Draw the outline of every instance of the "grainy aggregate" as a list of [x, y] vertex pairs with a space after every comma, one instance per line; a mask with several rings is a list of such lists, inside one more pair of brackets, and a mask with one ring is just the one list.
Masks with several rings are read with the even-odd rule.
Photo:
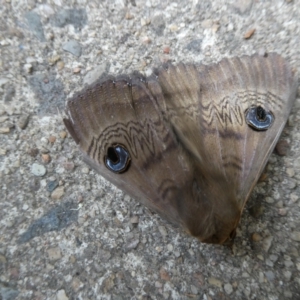
[[300, 74], [300, 0], [241, 0], [219, 1], [197, 0], [186, 1], [132, 0], [69, 0], [0, 0], [0, 288], [0, 300], [23, 299], [204, 299], [300, 299], [300, 103], [299, 94], [282, 137], [281, 156], [273, 154], [261, 182], [257, 185], [242, 217], [233, 250], [220, 246], [205, 245], [179, 231], [113, 186], [83, 164], [78, 149], [61, 122], [66, 98], [105, 73], [117, 74], [137, 70], [149, 76], [152, 68], [166, 61], [211, 63], [226, 57], [275, 51], [283, 55]]

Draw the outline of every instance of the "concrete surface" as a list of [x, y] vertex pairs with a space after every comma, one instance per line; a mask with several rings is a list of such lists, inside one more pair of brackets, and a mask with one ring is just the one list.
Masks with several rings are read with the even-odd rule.
[[83, 164], [76, 145], [66, 133], [61, 117], [66, 98], [105, 72], [115, 74], [137, 70], [149, 74], [152, 68], [167, 60], [211, 63], [230, 56], [275, 51], [283, 55], [299, 73], [300, 67], [300, 0], [288, 1], [281, 0], [267, 1], [260, 0], [218, 1], [197, 0], [189, 1], [127, 0], [104, 1], [22, 0], [0, 0], [0, 194], [0, 299], [217, 299], [300, 299], [300, 101], [298, 97], [284, 132], [279, 150], [284, 156], [272, 155], [263, 180], [256, 187], [241, 220], [233, 250], [220, 246], [205, 245], [177, 230], [103, 179]]

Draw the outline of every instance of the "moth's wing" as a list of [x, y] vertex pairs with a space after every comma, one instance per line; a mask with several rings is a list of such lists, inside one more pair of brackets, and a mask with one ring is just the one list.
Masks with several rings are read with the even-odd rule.
[[[67, 112], [68, 118], [64, 120], [66, 126], [83, 153], [85, 162], [95, 169], [105, 178], [162, 215], [175, 223], [180, 224], [177, 203], [181, 201], [185, 194], [185, 189], [192, 176], [192, 169], [186, 154], [181, 148], [174, 134], [165, 121], [157, 104], [157, 99], [161, 97], [161, 91], [157, 81], [150, 81], [151, 92], [140, 76], [129, 77], [121, 76], [122, 77], [102, 80], [85, 89], [67, 102]], [[114, 144], [122, 145], [129, 152], [131, 159], [130, 166], [126, 172], [117, 174], [109, 170], [105, 165], [104, 160], [108, 150]]]
[[[256, 55], [248, 57], [225, 59], [217, 64], [206, 66], [202, 65], [197, 68], [192, 65], [169, 66], [156, 73], [165, 99], [166, 115], [180, 142], [193, 156], [198, 163], [198, 172], [206, 178], [205, 183], [201, 186], [202, 194], [211, 194], [207, 199], [213, 203], [213, 211], [215, 222], [224, 221], [224, 224], [230, 224], [230, 218], [235, 218], [236, 225], [240, 216], [233, 212], [237, 210], [241, 211], [260, 175], [279, 137], [288, 117], [296, 94], [297, 84], [296, 78], [285, 60], [277, 54], [270, 54], [266, 57]], [[244, 114], [251, 105], [260, 106], [274, 114], [275, 119], [271, 127], [265, 131], [256, 131], [247, 125]], [[192, 232], [201, 231], [196, 217], [190, 218], [190, 212], [194, 207], [194, 203], [190, 209], [190, 203], [186, 203], [186, 209], [187, 219]], [[221, 226], [215, 224], [216, 228]]]

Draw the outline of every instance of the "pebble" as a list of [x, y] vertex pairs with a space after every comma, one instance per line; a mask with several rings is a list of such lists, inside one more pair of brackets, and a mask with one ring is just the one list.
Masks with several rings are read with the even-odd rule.
[[48, 59], [49, 64], [52, 65], [56, 64], [61, 58], [59, 55], [55, 55], [53, 56], [52, 56], [49, 58]]
[[77, 57], [80, 57], [81, 55], [82, 50], [81, 46], [78, 42], [74, 40], [71, 40], [62, 45], [63, 50], [64, 50], [72, 54]]
[[159, 274], [160, 272], [160, 277], [161, 279], [166, 281], [170, 281], [170, 277], [167, 271], [163, 268], [161, 268]]
[[74, 163], [70, 161], [67, 161], [63, 163], [63, 165], [64, 169], [68, 171], [72, 171], [75, 167], [75, 164]]
[[61, 131], [59, 134], [59, 135], [61, 139], [65, 139], [67, 135], [67, 132], [65, 131]]
[[53, 144], [54, 142], [55, 144], [56, 138], [56, 137], [52, 135], [53, 136], [51, 136], [48, 138], [49, 142]]
[[45, 42], [46, 41], [42, 24], [40, 18], [40, 16], [36, 13], [32, 11], [31, 12], [27, 12], [25, 15], [25, 19], [27, 20], [28, 26], [29, 28], [34, 34], [41, 42]]
[[275, 275], [272, 271], [269, 271], [265, 272], [265, 274], [266, 278], [270, 281], [273, 281], [275, 279]]
[[5, 116], [0, 116], [0, 123], [2, 123], [6, 121], [7, 119], [8, 121], [8, 116], [4, 115]]
[[1, 127], [0, 130], [1, 135], [2, 134], [9, 133], [10, 132], [10, 128], [8, 127]]
[[290, 281], [292, 276], [292, 272], [288, 270], [286, 271], [284, 271], [283, 274], [287, 281]]
[[60, 259], [62, 257], [60, 248], [58, 247], [53, 247], [55, 248], [51, 248], [47, 250], [47, 251], [50, 261], [56, 261]]
[[58, 61], [56, 65], [58, 69], [58, 70], [62, 70], [64, 68], [65, 64], [64, 62], [60, 60], [61, 61]]
[[253, 233], [251, 237], [254, 242], [258, 242], [262, 240], [262, 237], [257, 233]]
[[233, 7], [238, 13], [242, 15], [250, 11], [251, 9], [253, 0], [237, 0], [233, 2]]
[[66, 290], [61, 289], [63, 290], [58, 290], [56, 296], [56, 300], [67, 300], [69, 299], [66, 294], [65, 291]]
[[224, 286], [224, 291], [225, 289], [226, 294], [230, 295], [233, 291], [233, 288], [231, 284], [230, 283], [226, 283]]
[[89, 85], [93, 83], [95, 81], [105, 73], [109, 71], [109, 64], [105, 62], [97, 66], [92, 70], [87, 73], [84, 77], [83, 79], [83, 83], [84, 85], [88, 84]]
[[0, 265], [3, 264], [5, 264], [7, 261], [5, 256], [1, 254], [0, 255]]
[[300, 242], [300, 231], [295, 231], [291, 233], [291, 239], [297, 242]]
[[158, 227], [159, 231], [163, 237], [166, 237], [167, 235], [167, 231], [165, 227], [164, 226], [160, 226]]
[[135, 249], [138, 245], [140, 241], [138, 240], [140, 239], [133, 239], [135, 240], [131, 240], [126, 246], [126, 247], [128, 250]]
[[295, 170], [292, 168], [288, 168], [286, 169], [286, 173], [289, 177], [293, 177], [295, 174]]
[[191, 293], [195, 295], [197, 295], [199, 292], [197, 288], [193, 285], [191, 285]]
[[59, 184], [57, 180], [52, 180], [48, 182], [47, 183], [47, 189], [49, 192], [53, 192], [57, 187]]
[[244, 39], [250, 39], [248, 38], [252, 37], [252, 36], [255, 32], [255, 30], [257, 29], [253, 28], [249, 30], [244, 34]]
[[278, 154], [280, 156], [286, 156], [289, 149], [289, 143], [285, 140], [281, 140], [276, 144], [275, 149], [276, 154]]
[[46, 174], [46, 168], [42, 165], [37, 163], [33, 163], [31, 167], [31, 172], [36, 176], [42, 177], [43, 176]]
[[82, 169], [82, 173], [87, 174], [89, 174], [90, 171], [88, 167], [83, 167]]
[[131, 216], [130, 223], [133, 224], [138, 224], [139, 222], [139, 217], [137, 216], [133, 216], [132, 218]]
[[172, 250], [174, 249], [172, 244], [168, 244], [167, 246], [167, 250], [170, 252], [174, 251]]
[[26, 115], [22, 115], [18, 120], [18, 125], [20, 129], [24, 130], [27, 126], [29, 122], [29, 119], [30, 115], [28, 114], [24, 114]]
[[46, 164], [48, 164], [51, 160], [51, 158], [49, 154], [42, 154], [42, 161]]
[[159, 14], [154, 17], [151, 22], [151, 26], [153, 30], [158, 36], [162, 36], [165, 28], [166, 26], [163, 15]]
[[7, 152], [7, 150], [6, 149], [0, 148], [0, 156], [5, 156]]
[[220, 288], [222, 288], [222, 282], [220, 280], [213, 277], [209, 277], [208, 279], [208, 283], [212, 285], [216, 286]]
[[58, 187], [52, 192], [51, 197], [53, 200], [57, 200], [61, 199], [64, 194], [64, 187], [60, 186], [62, 187]]
[[266, 253], [267, 252], [268, 252], [272, 244], [273, 240], [273, 236], [269, 236], [265, 238], [262, 243], [262, 247]]

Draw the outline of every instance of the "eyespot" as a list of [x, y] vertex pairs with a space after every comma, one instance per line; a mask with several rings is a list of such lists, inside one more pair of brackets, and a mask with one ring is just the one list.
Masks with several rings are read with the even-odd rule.
[[256, 130], [260, 131], [264, 131], [271, 127], [272, 124], [274, 120], [274, 116], [271, 111], [266, 111], [263, 107], [259, 106], [254, 106], [256, 107], [250, 107], [245, 113], [246, 119], [246, 123], [251, 127]]
[[124, 146], [118, 144], [112, 146], [108, 148], [106, 156], [104, 158], [104, 162], [106, 167], [111, 171], [117, 173], [122, 173], [126, 171], [129, 167], [131, 159], [129, 153]]

